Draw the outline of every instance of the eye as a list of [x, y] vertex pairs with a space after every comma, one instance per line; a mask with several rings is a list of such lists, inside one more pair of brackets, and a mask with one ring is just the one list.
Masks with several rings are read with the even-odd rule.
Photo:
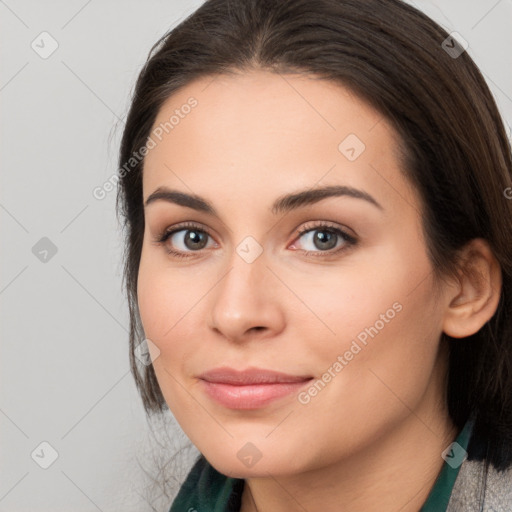
[[[357, 244], [357, 239], [340, 228], [324, 221], [306, 225], [298, 232], [298, 236], [290, 247], [294, 249], [300, 249], [306, 256], [323, 257], [333, 256]], [[212, 238], [208, 231], [196, 224], [188, 222], [163, 231], [152, 241], [157, 245], [165, 245], [168, 254], [178, 258], [192, 257], [194, 252], [199, 253], [208, 247], [208, 238]], [[303, 239], [300, 243], [296, 241]]]
[[[299, 245], [303, 248], [304, 252], [308, 255], [313, 253], [314, 256], [324, 256], [336, 254], [357, 244], [357, 239], [350, 235], [340, 228], [324, 222], [319, 223], [306, 225], [298, 232], [298, 239], [302, 239]], [[291, 247], [297, 249], [297, 242], [294, 242]]]
[[[178, 257], [188, 257], [189, 253], [198, 252], [206, 248], [210, 234], [202, 228], [192, 223], [184, 223], [170, 230], [167, 229], [160, 233], [154, 241], [156, 245], [164, 244], [168, 245], [166, 249], [169, 254]], [[170, 244], [166, 244], [169, 240]]]

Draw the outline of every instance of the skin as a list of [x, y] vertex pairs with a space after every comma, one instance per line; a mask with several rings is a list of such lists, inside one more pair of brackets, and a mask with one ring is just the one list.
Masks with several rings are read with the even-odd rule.
[[[464, 276], [445, 280], [436, 288], [421, 224], [421, 197], [401, 172], [396, 132], [378, 112], [340, 85], [302, 75], [282, 75], [256, 70], [235, 75], [201, 78], [174, 94], [163, 106], [153, 126], [165, 121], [192, 96], [199, 102], [146, 156], [143, 177], [143, 201], [160, 186], [198, 195], [212, 203], [220, 217], [161, 200], [145, 207], [145, 229], [138, 281], [138, 304], [146, 337], [152, 341], [155, 372], [167, 404], [186, 434], [215, 468], [226, 475], [246, 479], [241, 511], [338, 511], [342, 502], [349, 511], [418, 511], [426, 499], [443, 464], [441, 453], [458, 435], [445, 407], [446, 347], [439, 342], [442, 332], [461, 338], [476, 332], [496, 311], [501, 283], [499, 266], [485, 241], [476, 239], [468, 249], [467, 267], [479, 271], [483, 279]], [[224, 364], [241, 370], [253, 366], [319, 379], [350, 347], [353, 340], [397, 303], [402, 307], [332, 380], [306, 404], [300, 403], [296, 393], [256, 410], [235, 410], [221, 406], [204, 394], [197, 375]], [[269, 210], [273, 201], [284, 194], [328, 185], [347, 185], [367, 192], [381, 204], [382, 210], [364, 200], [345, 196], [331, 197], [277, 216]], [[163, 244], [154, 243], [160, 232], [184, 221], [195, 222], [212, 235], [204, 249], [184, 244], [185, 228]], [[353, 247], [339, 236], [334, 249], [323, 249], [311, 238], [325, 227], [298, 237], [298, 229], [325, 221], [357, 238]], [[348, 134], [356, 134], [367, 148], [352, 162], [337, 148]], [[235, 251], [247, 235], [257, 240], [263, 252], [250, 264]], [[262, 457], [251, 468], [243, 464], [236, 454], [248, 441], [256, 446]], [[177, 259], [166, 252], [171, 246], [191, 257]]]

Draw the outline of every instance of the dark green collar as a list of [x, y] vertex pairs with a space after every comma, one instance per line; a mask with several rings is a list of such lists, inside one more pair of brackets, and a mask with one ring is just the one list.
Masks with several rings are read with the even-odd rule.
[[470, 439], [473, 425], [473, 421], [468, 420], [454, 442], [443, 452], [445, 461], [439, 475], [435, 482], [434, 486], [420, 512], [445, 512], [447, 508], [455, 481], [457, 477], [460, 467], [467, 454], [466, 450]]
[[229, 478], [215, 470], [209, 463], [202, 454], [201, 454], [193, 466], [168, 512], [239, 512], [244, 482], [244, 479], [239, 479]]
[[[200, 455], [187, 477], [173, 503], [169, 512], [191, 512], [195, 510], [202, 512], [239, 512], [241, 504], [241, 499], [244, 483], [243, 479], [229, 478], [215, 470], [202, 455]], [[448, 504], [453, 487], [466, 451], [471, 434], [473, 422], [469, 420], [459, 434], [455, 441], [445, 452], [445, 462], [431, 492], [428, 497], [420, 512], [445, 512]]]

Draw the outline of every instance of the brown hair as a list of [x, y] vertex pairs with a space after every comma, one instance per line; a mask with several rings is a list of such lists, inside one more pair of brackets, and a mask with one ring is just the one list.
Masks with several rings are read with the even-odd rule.
[[[383, 114], [398, 132], [404, 149], [406, 174], [419, 191], [423, 202], [423, 220], [429, 255], [437, 278], [457, 274], [457, 252], [471, 239], [481, 237], [488, 241], [502, 269], [503, 287], [496, 314], [475, 334], [463, 339], [454, 339], [442, 334], [449, 344], [448, 410], [459, 430], [470, 416], [475, 418], [474, 432], [468, 452], [469, 458], [484, 459], [500, 470], [512, 465], [512, 238], [511, 234], [512, 202], [504, 196], [512, 182], [511, 150], [497, 106], [479, 70], [467, 52], [450, 56], [446, 45], [460, 49], [446, 31], [421, 12], [398, 0], [209, 0], [154, 45], [138, 78], [122, 139], [118, 167], [124, 167], [135, 151], [145, 145], [160, 107], [175, 92], [198, 77], [259, 68], [281, 73], [301, 73], [336, 81], [351, 90]], [[137, 280], [144, 229], [142, 182], [143, 159], [128, 172], [121, 173], [117, 199], [118, 214], [123, 217], [126, 236], [124, 278], [130, 313], [130, 362], [133, 375], [147, 414], [162, 412], [166, 406], [152, 366], [142, 366], [134, 355], [135, 346], [144, 339], [137, 303]]]

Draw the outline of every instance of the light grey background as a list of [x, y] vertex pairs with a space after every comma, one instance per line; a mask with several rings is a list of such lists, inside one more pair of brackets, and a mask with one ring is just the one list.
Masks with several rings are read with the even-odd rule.
[[[189, 468], [165, 464], [187, 440], [170, 415], [163, 423], [150, 426], [147, 422], [128, 367], [128, 312], [121, 285], [121, 238], [114, 211], [115, 190], [102, 200], [95, 199], [91, 192], [115, 174], [118, 146], [133, 84], [151, 46], [165, 32], [198, 7], [202, 1], [82, 0], [54, 1], [0, 0], [1, 66], [0, 70], [1, 138], [0, 224], [2, 229], [0, 288], [1, 320], [0, 385], [0, 512], [41, 511], [56, 512], [167, 511], [173, 495]], [[512, 118], [512, 0], [420, 0], [413, 2], [449, 31], [458, 31], [469, 44], [468, 51], [483, 72], [510, 130]], [[167, 492], [152, 483], [162, 469], [172, 476]], [[56, 51], [44, 60], [31, 46], [34, 40], [39, 52], [50, 51], [52, 40], [40, 34], [46, 30], [58, 44]], [[46, 470], [39, 465], [52, 461], [52, 449], [59, 456]], [[58, 251], [44, 254], [49, 245], [48, 238]], [[196, 452], [193, 446], [188, 452], [187, 465]]]

